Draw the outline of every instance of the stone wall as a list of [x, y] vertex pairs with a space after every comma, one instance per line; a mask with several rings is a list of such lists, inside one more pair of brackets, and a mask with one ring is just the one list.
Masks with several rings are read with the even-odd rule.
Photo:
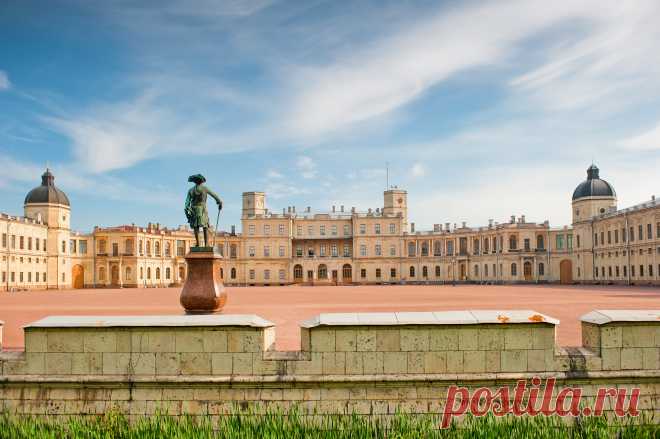
[[[518, 380], [554, 377], [557, 381], [556, 393], [567, 386], [580, 386], [588, 404], [593, 401], [600, 387], [640, 389], [638, 408], [657, 418], [660, 413], [660, 311], [595, 311], [583, 317], [583, 347], [560, 347], [555, 345], [555, 319], [530, 310], [511, 311], [480, 311], [322, 314], [301, 324], [301, 351], [289, 352], [274, 351], [275, 328], [272, 323], [253, 315], [116, 317], [48, 317], [25, 327], [25, 352], [0, 353], [0, 408], [13, 413], [67, 415], [103, 413], [114, 407], [131, 415], [148, 415], [160, 410], [175, 415], [186, 413], [218, 416], [228, 412], [235, 405], [256, 410], [297, 408], [321, 414], [339, 412], [389, 416], [398, 411], [417, 413], [442, 413], [450, 385], [470, 388], [514, 386]], [[612, 411], [614, 404], [608, 403], [603, 410]]]

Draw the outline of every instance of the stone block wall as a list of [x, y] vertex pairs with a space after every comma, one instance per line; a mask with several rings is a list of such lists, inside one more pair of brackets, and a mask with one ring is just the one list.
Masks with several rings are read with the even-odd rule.
[[[25, 352], [0, 354], [0, 408], [15, 413], [70, 415], [103, 413], [114, 407], [134, 416], [164, 413], [222, 416], [235, 406], [256, 410], [297, 408], [312, 413], [357, 413], [366, 415], [391, 416], [397, 411], [416, 413], [441, 413], [452, 384], [468, 388], [514, 386], [517, 381], [551, 377], [558, 380], [554, 395], [565, 387], [580, 386], [588, 404], [600, 387], [640, 389], [639, 409], [656, 416], [660, 415], [660, 311], [595, 311], [583, 317], [583, 347], [558, 347], [555, 342], [555, 319], [530, 310], [511, 311], [479, 311], [322, 314], [301, 324], [301, 351], [289, 352], [274, 351], [275, 328], [272, 323], [253, 315], [109, 317], [49, 317], [25, 327]], [[611, 412], [613, 403], [604, 407]]]

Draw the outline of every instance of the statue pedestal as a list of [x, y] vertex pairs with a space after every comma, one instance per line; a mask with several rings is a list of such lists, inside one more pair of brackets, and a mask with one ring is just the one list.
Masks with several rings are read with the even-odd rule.
[[223, 256], [210, 247], [193, 247], [185, 257], [188, 269], [188, 273], [180, 297], [180, 302], [187, 314], [208, 314], [220, 312], [226, 303], [227, 297], [220, 273]]

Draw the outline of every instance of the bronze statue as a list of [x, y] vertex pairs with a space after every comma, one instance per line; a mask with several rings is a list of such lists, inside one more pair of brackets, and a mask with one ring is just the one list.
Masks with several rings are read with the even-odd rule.
[[206, 203], [208, 194], [214, 198], [218, 206], [218, 218], [222, 205], [222, 201], [218, 195], [204, 185], [206, 181], [205, 177], [200, 174], [189, 176], [188, 181], [195, 183], [195, 186], [189, 189], [185, 204], [185, 213], [190, 227], [194, 230], [196, 241], [196, 246], [201, 247], [200, 242], [199, 229], [202, 228], [204, 236], [204, 246], [209, 247], [208, 233], [209, 221]]

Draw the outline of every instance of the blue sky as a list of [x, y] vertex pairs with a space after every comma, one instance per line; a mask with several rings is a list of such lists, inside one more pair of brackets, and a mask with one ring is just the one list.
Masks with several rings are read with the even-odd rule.
[[321, 210], [342, 204], [363, 209], [382, 206], [386, 162], [390, 163], [390, 182], [409, 191], [410, 220], [427, 229], [434, 223], [467, 221], [469, 225], [484, 225], [490, 217], [502, 222], [513, 214], [559, 226], [570, 222], [570, 195], [592, 160], [601, 168], [601, 176], [615, 185], [621, 207], [645, 201], [660, 188], [660, 25], [660, 4], [656, 1], [468, 1], [462, 2], [215, 0], [192, 2], [162, 1], [53, 1], [4, 0], [0, 10], [0, 211], [20, 215], [24, 194], [36, 184], [47, 162], [73, 203], [73, 228], [154, 222], [175, 226], [184, 222], [182, 208], [189, 174], [201, 172], [227, 203], [220, 223], [226, 228], [239, 222], [241, 191], [266, 190], [268, 207], [278, 211], [290, 205]]

